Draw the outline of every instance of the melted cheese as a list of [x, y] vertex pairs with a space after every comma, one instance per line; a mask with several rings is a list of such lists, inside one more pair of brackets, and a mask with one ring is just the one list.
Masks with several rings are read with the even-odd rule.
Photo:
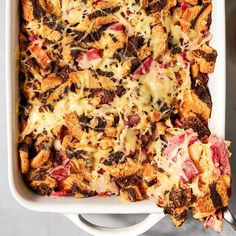
[[126, 129], [128, 128], [124, 129], [120, 136], [121, 143], [123, 143], [124, 149], [126, 154], [128, 155], [133, 152], [135, 152], [136, 148], [137, 136], [137, 131], [134, 129]]
[[115, 194], [117, 195], [119, 193], [119, 189], [114, 181], [112, 181], [110, 175], [108, 174], [107, 173], [102, 175], [98, 176], [97, 171], [95, 172], [94, 170], [93, 175], [96, 176], [93, 180], [91, 184], [92, 188], [99, 194], [104, 194], [108, 192], [110, 194]]
[[[151, 24], [153, 21], [154, 20], [152, 16], [148, 16], [145, 12], [144, 10], [140, 10], [138, 6], [136, 5], [136, 9], [132, 9], [134, 10], [132, 11], [136, 13], [134, 14], [128, 15], [124, 17], [120, 11], [114, 15], [116, 16], [120, 23], [121, 23], [126, 27], [128, 32], [128, 36], [138, 35], [142, 35], [142, 37], [148, 40], [151, 36]], [[126, 6], [123, 8], [123, 12], [127, 12], [128, 7]], [[135, 8], [135, 6], [133, 7], [134, 8]]]
[[53, 112], [49, 111], [41, 112], [39, 110], [40, 105], [36, 103], [32, 104], [32, 108], [30, 112], [26, 127], [22, 133], [21, 137], [25, 138], [24, 137], [32, 132], [36, 134], [42, 133], [45, 129], [47, 131], [50, 136], [50, 134], [52, 129], [57, 126], [65, 124], [64, 118], [65, 114], [71, 113], [75, 111], [79, 114], [87, 113], [92, 110], [94, 109], [88, 102], [86, 99], [81, 99], [79, 95], [71, 92], [63, 99], [55, 104]]
[[165, 73], [161, 73], [160, 66], [159, 68], [158, 63], [153, 62], [152, 65], [150, 69], [150, 73], [147, 74], [143, 76], [139, 79], [142, 84], [141, 87], [141, 97], [144, 96], [151, 95], [153, 99], [153, 104], [157, 105], [155, 104], [160, 100], [164, 100], [162, 101], [168, 104], [170, 104], [171, 103], [173, 99], [173, 95], [176, 88], [176, 81], [170, 79]]
[[87, 1], [87, 2], [86, 6], [82, 1], [62, 0], [62, 18], [63, 20], [68, 22], [71, 24], [75, 24], [79, 22], [82, 22], [84, 18], [84, 15], [91, 13], [92, 9], [92, 1]]

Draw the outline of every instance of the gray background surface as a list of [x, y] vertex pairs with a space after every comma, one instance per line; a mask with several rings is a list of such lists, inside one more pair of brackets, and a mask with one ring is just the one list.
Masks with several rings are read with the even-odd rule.
[[[0, 163], [0, 236], [32, 236], [62, 236], [66, 235], [75, 236], [82, 236], [89, 235], [77, 227], [63, 216], [58, 214], [49, 214], [33, 212], [25, 209], [16, 203], [9, 190], [7, 179], [7, 161], [6, 138], [6, 117], [5, 94], [5, 79], [4, 58], [5, 44], [4, 40], [5, 16], [5, 0], [0, 0], [0, 27], [1, 31], [0, 38], [0, 152], [1, 156]], [[232, 141], [231, 151], [236, 154], [236, 0], [226, 0], [227, 35], [227, 106], [226, 129], [226, 138]], [[180, 229], [176, 229], [167, 216], [163, 220], [145, 234], [145, 236], [152, 236], [157, 235], [168, 236], [173, 235], [180, 236], [195, 235], [193, 236], [220, 235], [211, 231], [207, 231], [202, 228], [202, 223], [188, 218], [186, 223]], [[92, 221], [102, 225], [119, 226], [125, 226], [137, 222], [142, 219], [145, 215], [137, 215], [129, 216], [123, 215], [117, 216], [113, 215], [103, 216], [94, 216], [85, 216]], [[232, 236], [236, 234], [227, 224], [224, 224], [222, 235]], [[231, 202], [231, 208], [236, 214], [236, 190], [233, 188], [233, 196]], [[236, 183], [236, 159], [234, 155], [231, 159], [233, 170], [234, 183]]]

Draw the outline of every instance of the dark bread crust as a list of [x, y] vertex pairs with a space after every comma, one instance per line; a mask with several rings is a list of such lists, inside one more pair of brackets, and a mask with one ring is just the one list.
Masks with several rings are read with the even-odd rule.
[[219, 193], [217, 192], [216, 183], [214, 183], [209, 186], [210, 190], [210, 197], [215, 208], [215, 209], [219, 209], [223, 207], [223, 205], [221, 197]]
[[210, 135], [210, 131], [208, 127], [196, 116], [192, 116], [188, 117], [186, 121], [183, 124], [183, 128], [187, 130], [188, 129], [192, 128], [194, 131], [198, 133], [198, 136], [200, 139], [206, 136], [209, 136]]
[[196, 85], [193, 88], [193, 89], [195, 93], [199, 98], [202, 101], [211, 109], [212, 107], [212, 102], [210, 93], [208, 87], [200, 84]]

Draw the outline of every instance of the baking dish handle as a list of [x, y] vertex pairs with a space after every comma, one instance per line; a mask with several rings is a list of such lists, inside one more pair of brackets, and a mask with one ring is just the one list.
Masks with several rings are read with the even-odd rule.
[[80, 214], [65, 214], [65, 216], [78, 226], [80, 228], [90, 234], [96, 236], [112, 236], [135, 236], [140, 235], [146, 232], [158, 222], [165, 216], [164, 213], [158, 213], [156, 214], [150, 214], [142, 221], [138, 223], [131, 226], [125, 227], [105, 227], [96, 225], [88, 221]]

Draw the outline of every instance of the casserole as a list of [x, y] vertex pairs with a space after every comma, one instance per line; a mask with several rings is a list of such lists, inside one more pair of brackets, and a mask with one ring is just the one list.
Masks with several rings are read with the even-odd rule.
[[[91, 233], [96, 234], [92, 229], [92, 226], [86, 226], [87, 223], [81, 218], [69, 214], [86, 213], [138, 213], [157, 213], [150, 216], [143, 222], [127, 231], [130, 235], [136, 235], [142, 233], [163, 217], [162, 210], [156, 206], [155, 201], [147, 200], [141, 202], [129, 203], [121, 202], [117, 197], [105, 198], [105, 199], [96, 197], [87, 199], [82, 199], [78, 200], [70, 197], [62, 198], [47, 198], [39, 196], [31, 192], [26, 186], [18, 170], [17, 145], [17, 124], [18, 90], [17, 77], [18, 43], [19, 21], [18, 11], [19, 7], [19, 2], [13, 1], [8, 1], [7, 6], [7, 17], [6, 36], [7, 48], [6, 52], [7, 90], [7, 104], [8, 138], [9, 181], [11, 190], [14, 196], [19, 203], [25, 207], [32, 210], [47, 212], [54, 212], [67, 214], [72, 220]], [[211, 29], [214, 37], [210, 44], [217, 50], [219, 54], [214, 74], [211, 77], [209, 86], [211, 91], [212, 99], [214, 103], [210, 125], [212, 132], [223, 138], [224, 134], [225, 106], [225, 44], [224, 8], [224, 4], [213, 0], [213, 23]], [[122, 233], [118, 230], [117, 234]]]

